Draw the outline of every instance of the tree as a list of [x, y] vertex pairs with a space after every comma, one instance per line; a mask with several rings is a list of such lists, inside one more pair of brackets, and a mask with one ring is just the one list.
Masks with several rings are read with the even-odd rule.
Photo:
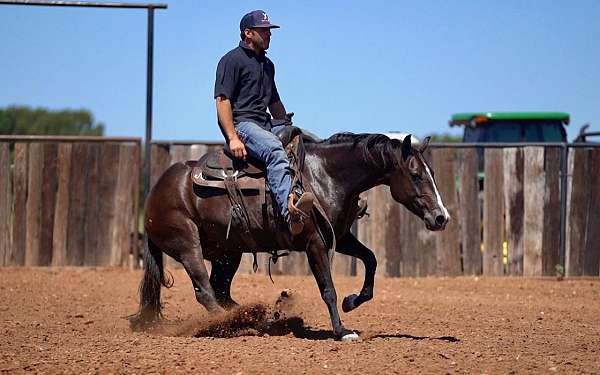
[[0, 134], [7, 135], [89, 135], [102, 136], [104, 133], [105, 125], [102, 123], [95, 122], [92, 113], [88, 110], [83, 109], [77, 110], [50, 110], [43, 108], [32, 108], [25, 106], [11, 106], [4, 108], [0, 108]]

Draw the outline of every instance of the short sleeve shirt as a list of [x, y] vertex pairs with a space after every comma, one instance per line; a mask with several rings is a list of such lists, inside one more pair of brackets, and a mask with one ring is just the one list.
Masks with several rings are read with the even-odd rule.
[[231, 101], [232, 106], [234, 125], [244, 121], [250, 121], [267, 130], [271, 129], [271, 115], [267, 112], [268, 106], [280, 100], [274, 79], [275, 71], [273, 62], [263, 54], [258, 55], [242, 41], [239, 46], [222, 57], [218, 64], [214, 92], [214, 97], [223, 96]]

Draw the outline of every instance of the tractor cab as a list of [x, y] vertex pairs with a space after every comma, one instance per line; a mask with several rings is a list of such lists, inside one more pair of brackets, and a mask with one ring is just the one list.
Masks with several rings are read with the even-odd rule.
[[483, 112], [479, 113], [460, 113], [454, 114], [449, 122], [450, 126], [464, 126], [463, 142], [512, 142], [524, 143], [567, 142], [565, 126], [569, 124], [570, 117], [568, 113], [558, 112]]

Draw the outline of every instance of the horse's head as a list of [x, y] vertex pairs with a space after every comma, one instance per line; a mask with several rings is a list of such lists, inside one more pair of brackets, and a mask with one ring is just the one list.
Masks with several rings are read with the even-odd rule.
[[391, 173], [388, 180], [392, 196], [398, 202], [406, 206], [409, 210], [422, 219], [429, 230], [435, 231], [444, 229], [450, 217], [437, 188], [432, 170], [425, 159], [423, 153], [429, 144], [429, 136], [417, 147], [413, 147], [411, 135], [406, 135], [396, 153], [397, 166]]

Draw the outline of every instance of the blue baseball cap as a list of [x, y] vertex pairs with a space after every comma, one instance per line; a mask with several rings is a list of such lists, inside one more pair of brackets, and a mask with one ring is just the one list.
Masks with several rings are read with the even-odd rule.
[[280, 26], [275, 24], [270, 23], [267, 13], [261, 10], [255, 10], [248, 13], [243, 16], [240, 22], [240, 31], [244, 31], [245, 29], [258, 28], [280, 28]]

